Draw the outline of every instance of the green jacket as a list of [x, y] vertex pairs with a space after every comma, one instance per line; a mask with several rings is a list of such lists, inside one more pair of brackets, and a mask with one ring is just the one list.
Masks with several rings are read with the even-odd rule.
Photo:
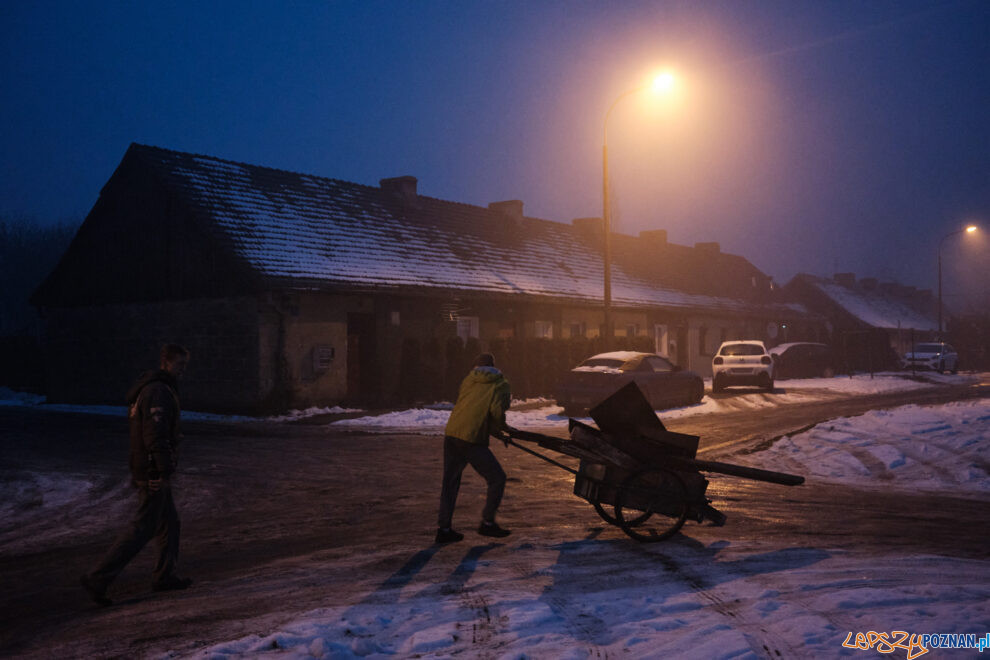
[[471, 443], [487, 446], [491, 434], [506, 429], [505, 413], [511, 403], [510, 384], [499, 370], [493, 367], [475, 367], [461, 383], [458, 398], [445, 428], [445, 434]]

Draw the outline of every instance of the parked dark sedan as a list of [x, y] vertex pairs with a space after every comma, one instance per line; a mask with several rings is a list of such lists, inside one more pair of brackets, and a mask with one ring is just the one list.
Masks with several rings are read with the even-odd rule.
[[591, 408], [629, 382], [635, 381], [655, 410], [659, 410], [693, 404], [701, 401], [704, 393], [703, 379], [694, 372], [685, 370], [657, 354], [626, 351], [620, 351], [594, 355], [567, 373], [556, 394], [557, 404], [563, 406], [565, 414], [572, 416], [583, 416]]
[[813, 378], [822, 377], [829, 378], [835, 375], [835, 363], [833, 353], [829, 346], [821, 343], [805, 342], [793, 342], [779, 345], [769, 350], [774, 363], [776, 378]]

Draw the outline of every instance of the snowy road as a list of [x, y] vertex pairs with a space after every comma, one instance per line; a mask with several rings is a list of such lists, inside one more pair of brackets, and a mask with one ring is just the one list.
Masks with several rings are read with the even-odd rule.
[[[489, 544], [470, 530], [482, 496], [476, 475], [466, 475], [456, 522], [468, 535], [463, 543], [442, 547], [430, 546], [439, 468], [436, 438], [426, 435], [362, 434], [323, 425], [191, 424], [177, 497], [183, 518], [183, 572], [197, 579], [190, 591], [165, 595], [148, 593], [151, 552], [146, 550], [124, 573], [110, 594], [120, 603], [107, 610], [94, 609], [75, 584], [76, 576], [104, 550], [134, 503], [124, 483], [125, 429], [118, 418], [1, 408], [3, 490], [0, 508], [0, 607], [5, 615], [0, 654], [41, 657], [158, 656], [224, 657], [270, 653], [283, 657], [427, 656], [496, 657], [824, 657], [873, 655], [841, 646], [849, 632], [982, 633], [990, 632], [990, 562], [984, 536], [990, 517], [986, 487], [961, 488], [965, 479], [986, 482], [989, 399], [960, 387], [899, 393], [886, 403], [966, 399], [947, 406], [898, 408], [884, 418], [858, 417], [865, 402], [835, 399], [667, 421], [676, 430], [694, 429], [736, 462], [796, 461], [789, 441], [829, 468], [800, 488], [787, 488], [729, 478], [712, 479], [711, 495], [730, 520], [722, 529], [689, 523], [677, 539], [653, 546], [638, 545], [599, 519], [588, 504], [570, 495], [571, 476], [518, 451], [497, 448], [511, 480], [499, 519], [515, 533], [503, 542]], [[931, 474], [928, 491], [916, 491], [918, 456], [871, 461], [904, 434], [919, 434], [973, 472]], [[765, 440], [833, 415], [843, 418], [760, 448]], [[974, 652], [934, 650], [927, 657], [971, 657]], [[875, 485], [862, 480], [863, 469], [887, 475]], [[868, 446], [846, 447], [849, 437], [874, 439]]]

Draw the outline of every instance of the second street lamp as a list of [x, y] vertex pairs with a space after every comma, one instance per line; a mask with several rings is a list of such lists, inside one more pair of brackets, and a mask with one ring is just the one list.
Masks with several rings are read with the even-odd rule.
[[649, 88], [653, 89], [657, 93], [668, 93], [674, 86], [674, 76], [669, 73], [662, 73], [654, 78], [650, 83], [633, 88], [619, 95], [613, 102], [606, 113], [603, 126], [603, 224], [604, 244], [603, 249], [604, 275], [604, 289], [603, 293], [604, 305], [604, 351], [610, 350], [614, 340], [614, 330], [612, 326], [611, 293], [611, 241], [610, 237], [611, 227], [609, 196], [608, 161], [608, 120], [613, 110], [621, 101], [627, 97]]
[[962, 233], [973, 233], [977, 231], [976, 225], [969, 225], [963, 229], [957, 230], [949, 233], [942, 237], [938, 245], [937, 258], [938, 292], [938, 325], [939, 341], [945, 341], [942, 336], [943, 330], [942, 282], [942, 270], [941, 253], [942, 245], [947, 238]]

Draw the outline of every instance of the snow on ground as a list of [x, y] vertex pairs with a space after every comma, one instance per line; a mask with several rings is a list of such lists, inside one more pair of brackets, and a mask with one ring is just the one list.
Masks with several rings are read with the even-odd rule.
[[[680, 418], [700, 414], [714, 414], [824, 400], [843, 395], [850, 396], [928, 388], [943, 384], [958, 384], [976, 380], [976, 375], [927, 374], [921, 379], [913, 379], [903, 373], [879, 373], [872, 377], [868, 374], [820, 379], [799, 379], [778, 381], [774, 393], [769, 393], [753, 388], [729, 388], [726, 394], [715, 397], [706, 394], [699, 404], [657, 412], [662, 420]], [[434, 434], [441, 433], [449, 416], [449, 408], [433, 407], [397, 411], [336, 421], [333, 425], [375, 432], [389, 433], [397, 431]], [[562, 414], [563, 409], [547, 400], [533, 399], [513, 402], [513, 407], [507, 414], [507, 421], [510, 426], [521, 429], [566, 427], [568, 418]], [[710, 378], [705, 385], [710, 390]]]
[[931, 491], [940, 490], [990, 492], [990, 400], [980, 399], [952, 403], [936, 407], [906, 406], [890, 410], [874, 410], [858, 417], [832, 419], [800, 434], [780, 439], [770, 449], [737, 459], [755, 465], [774, 465], [776, 470], [806, 475], [808, 479], [844, 483], [863, 488], [888, 488], [893, 484], [903, 488]]
[[[799, 379], [778, 381], [774, 393], [768, 393], [750, 388], [730, 388], [727, 394], [715, 398], [706, 395], [699, 404], [658, 412], [662, 419], [673, 419], [699, 414], [711, 414], [821, 400], [843, 395], [872, 394], [932, 387], [942, 384], [957, 384], [973, 381], [986, 374], [966, 374], [952, 375], [923, 372], [915, 378], [904, 372], [885, 372], [872, 375], [840, 376], [828, 379]], [[376, 432], [390, 433], [397, 431], [434, 434], [442, 431], [453, 406], [452, 402], [438, 402], [424, 407], [340, 420], [332, 423], [338, 426]], [[566, 427], [568, 418], [562, 415], [562, 408], [548, 398], [513, 400], [507, 419], [510, 425], [520, 429], [533, 428]], [[232, 423], [267, 422], [291, 422], [314, 416], [363, 412], [359, 409], [334, 406], [293, 410], [283, 415], [268, 417], [256, 417], [188, 411], [182, 413], [183, 420]], [[127, 414], [126, 406], [47, 404], [44, 396], [14, 391], [0, 387], [0, 406], [35, 406], [48, 411], [93, 414], [123, 417]], [[707, 378], [706, 386], [710, 391], [711, 383]]]
[[[434, 554], [465, 552], [464, 544], [424, 549], [382, 584], [368, 584], [362, 599], [323, 609], [294, 613], [288, 604], [281, 623], [260, 624], [257, 632], [195, 652], [197, 658], [261, 657], [318, 658], [471, 656], [475, 651], [497, 658], [682, 657], [714, 658], [763, 657], [753, 651], [765, 646], [770, 657], [858, 657], [863, 650], [842, 647], [848, 635], [901, 631], [920, 635], [933, 633], [986, 635], [990, 629], [990, 561], [933, 556], [868, 556], [816, 547], [769, 548], [757, 541], [702, 543], [685, 535], [655, 546], [589, 539], [545, 545], [521, 542], [471, 547], [452, 573], [442, 573], [428, 562]], [[914, 405], [828, 422], [750, 456], [754, 463], [780, 465], [782, 458], [823, 479], [864, 484], [881, 473], [886, 490], [924, 487], [965, 490], [969, 496], [987, 497], [990, 492], [986, 457], [990, 426], [990, 401], [980, 400], [923, 408]], [[349, 574], [361, 574], [363, 556], [338, 560], [334, 569]], [[894, 650], [893, 658], [922, 657], [921, 648]], [[931, 657], [972, 657], [972, 651], [934, 652]]]
[[[772, 551], [717, 542], [706, 546], [681, 540], [628, 552], [617, 543], [594, 541], [567, 543], [539, 549], [521, 544], [507, 550], [535, 555], [537, 570], [522, 575], [509, 561], [465, 557], [454, 575], [431, 574], [428, 564], [409, 575], [394, 575], [359, 602], [305, 612], [277, 628], [217, 644], [189, 656], [198, 658], [259, 657], [300, 658], [464, 657], [521, 658], [756, 658], [753, 648], [769, 647], [765, 656], [791, 658], [862, 656], [864, 651], [841, 648], [848, 633], [893, 631], [986, 634], [990, 620], [984, 607], [989, 595], [987, 562], [926, 556], [873, 559], [868, 568], [850, 555], [816, 549], [794, 548]], [[593, 560], [607, 553], [623, 563], [615, 568]], [[939, 576], [938, 584], [925, 583], [924, 576]], [[941, 657], [968, 657], [958, 651]], [[896, 651], [895, 658], [908, 658], [906, 651]]]
[[[128, 408], [123, 406], [65, 404], [49, 404], [43, 395], [15, 391], [0, 386], [0, 406], [37, 407], [46, 411], [103, 415], [107, 416], [126, 417]], [[214, 422], [243, 423], [264, 421], [271, 422], [287, 422], [296, 421], [310, 417], [325, 415], [362, 412], [361, 409], [334, 407], [313, 407], [302, 410], [292, 410], [283, 415], [267, 417], [257, 417], [237, 415], [229, 415], [192, 411], [182, 411], [183, 420]]]

